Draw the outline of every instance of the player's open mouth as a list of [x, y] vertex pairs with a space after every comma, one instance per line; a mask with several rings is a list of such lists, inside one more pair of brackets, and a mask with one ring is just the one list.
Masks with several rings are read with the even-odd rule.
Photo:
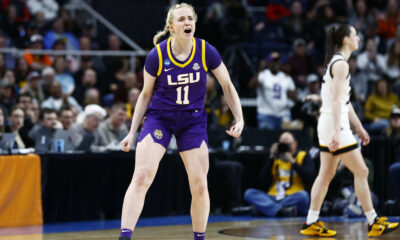
[[191, 33], [191, 29], [185, 29], [184, 32], [187, 33]]

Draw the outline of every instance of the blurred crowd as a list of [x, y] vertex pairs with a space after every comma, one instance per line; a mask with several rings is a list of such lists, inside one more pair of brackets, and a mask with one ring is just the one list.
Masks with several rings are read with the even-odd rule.
[[[71, 151], [76, 149], [102, 151], [113, 148], [127, 132], [134, 107], [143, 84], [141, 68], [131, 69], [130, 64], [131, 59], [124, 57], [84, 55], [77, 56], [69, 55], [51, 55], [31, 53], [28, 50], [106, 50], [117, 51], [126, 50], [119, 37], [112, 33], [108, 35], [106, 43], [99, 43], [96, 26], [91, 18], [77, 19], [71, 17], [71, 12], [62, 7], [65, 1], [47, 0], [2, 0], [0, 7], [0, 49], [9, 48], [15, 48], [27, 50], [23, 55], [8, 53], [0, 54], [0, 107], [2, 116], [0, 126], [4, 133], [14, 133], [15, 141], [12, 148], [34, 148], [41, 152], [54, 150], [53, 136], [61, 136], [66, 139], [61, 146]], [[93, 139], [83, 141], [85, 135], [92, 135]], [[79, 146], [84, 142], [91, 147]], [[139, 57], [135, 62], [140, 65]], [[60, 134], [60, 130], [69, 132]]]
[[[235, 68], [230, 63], [232, 59], [226, 51], [230, 45], [237, 44], [251, 58], [253, 71], [241, 71], [239, 82], [232, 77], [241, 97], [256, 99], [257, 115], [246, 115], [246, 122], [262, 129], [315, 129], [320, 101], [319, 90], [324, 70], [322, 66], [324, 55], [325, 29], [333, 24], [348, 23], [356, 27], [361, 40], [359, 49], [349, 60], [352, 88], [352, 102], [359, 117], [371, 133], [385, 135], [398, 127], [392, 125], [391, 114], [395, 106], [400, 106], [400, 14], [397, 0], [269, 0], [212, 0], [207, 2], [206, 8], [199, 8], [198, 12], [205, 17], [199, 19], [198, 35], [217, 47], [229, 68]], [[118, 51], [127, 49], [117, 35], [110, 33], [104, 43], [99, 40], [95, 22], [91, 19], [73, 18], [61, 0], [2, 0], [0, 7], [0, 49], [15, 48], [27, 50], [22, 56], [7, 52], [0, 54], [0, 108], [3, 119], [0, 123], [4, 132], [16, 133], [15, 147], [39, 147], [43, 139], [29, 136], [41, 127], [51, 128], [53, 134], [58, 130], [78, 129], [78, 125], [85, 126], [84, 131], [96, 136], [94, 142], [97, 150], [109, 149], [108, 143], [97, 136], [101, 125], [108, 123], [112, 125], [109, 130], [118, 131], [120, 125], [128, 129], [137, 98], [143, 85], [143, 57], [135, 58], [136, 66], [133, 70], [130, 58], [121, 56], [73, 55], [51, 55], [30, 53], [29, 50], [105, 50]], [[210, 127], [228, 127], [234, 119], [214, 77], [210, 75], [208, 79], [206, 105]], [[124, 119], [115, 120], [114, 112], [124, 111]], [[89, 106], [96, 106], [96, 115], [91, 111]], [[51, 110], [52, 121], [45, 121]], [[86, 119], [92, 119], [94, 125], [86, 123]], [[74, 147], [78, 148], [80, 143], [75, 142]], [[52, 145], [42, 149], [53, 149]]]

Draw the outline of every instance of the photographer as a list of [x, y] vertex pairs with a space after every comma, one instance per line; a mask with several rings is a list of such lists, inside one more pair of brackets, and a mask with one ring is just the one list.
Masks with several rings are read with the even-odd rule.
[[260, 212], [265, 215], [270, 217], [279, 216], [289, 216], [306, 215], [309, 207], [310, 198], [306, 189], [314, 181], [315, 173], [314, 164], [306, 151], [297, 151], [297, 142], [292, 134], [288, 132], [283, 132], [279, 139], [279, 143], [275, 143], [271, 146], [269, 159], [266, 162], [261, 172], [260, 179], [265, 187], [266, 192], [255, 189], [247, 189], [244, 195], [245, 200], [256, 208]]

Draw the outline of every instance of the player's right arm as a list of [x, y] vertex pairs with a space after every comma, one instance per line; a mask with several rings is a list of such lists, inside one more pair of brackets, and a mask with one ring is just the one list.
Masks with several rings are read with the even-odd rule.
[[342, 109], [341, 102], [343, 94], [345, 87], [345, 81], [349, 72], [349, 66], [347, 62], [343, 61], [336, 61], [332, 66], [332, 72], [333, 76], [331, 93], [332, 95], [332, 112], [333, 120], [334, 134], [331, 142], [328, 147], [329, 147], [330, 151], [336, 151], [339, 145], [341, 126], [340, 127], [341, 113]]
[[152, 98], [153, 92], [157, 77], [161, 71], [162, 65], [161, 63], [162, 59], [159, 53], [159, 47], [157, 46], [151, 50], [146, 58], [144, 70], [144, 83], [143, 88], [138, 98], [134, 111], [130, 130], [128, 134], [121, 142], [122, 150], [128, 152], [131, 148], [134, 142], [136, 132], [144, 116]]
[[133, 114], [131, 127], [129, 132], [127, 136], [121, 141], [122, 150], [128, 152], [131, 148], [133, 144], [135, 137], [136, 132], [144, 116], [148, 106], [151, 100], [153, 93], [154, 86], [157, 78], [151, 75], [144, 68], [144, 85], [142, 90], [138, 98], [135, 109]]

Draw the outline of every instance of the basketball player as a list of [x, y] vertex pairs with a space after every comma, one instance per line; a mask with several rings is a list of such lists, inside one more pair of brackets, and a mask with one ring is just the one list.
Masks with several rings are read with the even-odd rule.
[[370, 140], [369, 136], [354, 111], [349, 99], [350, 95], [350, 85], [349, 66], [347, 62], [353, 51], [358, 50], [359, 38], [356, 34], [355, 28], [348, 25], [342, 24], [328, 29], [326, 40], [326, 44], [325, 71], [321, 91], [322, 105], [320, 110], [321, 112], [318, 123], [318, 134], [321, 153], [320, 154], [321, 163], [319, 173], [313, 185], [311, 193], [311, 203], [306, 222], [300, 232], [302, 235], [327, 237], [336, 235], [336, 231], [330, 230], [325, 227], [323, 222], [319, 221], [319, 212], [331, 181], [335, 174], [340, 159], [354, 175], [355, 192], [361, 204], [368, 222], [368, 237], [380, 236], [397, 228], [399, 224], [387, 222], [387, 218], [383, 217], [378, 217], [372, 205], [371, 196], [367, 180], [368, 174], [368, 169], [365, 164], [359, 148], [350, 128], [350, 123], [353, 125], [360, 137], [364, 146], [368, 144]]
[[[136, 104], [130, 132], [121, 143], [123, 151], [129, 151], [133, 143], [138, 126], [145, 114], [146, 120], [139, 136], [136, 150], [135, 167], [132, 181], [126, 193], [123, 206], [120, 240], [130, 239], [143, 207], [145, 196], [156, 174], [159, 163], [167, 148], [172, 135], [175, 135], [179, 152], [183, 160], [188, 177], [192, 196], [191, 213], [195, 240], [205, 239], [205, 232], [208, 219], [210, 204], [207, 183], [207, 174], [209, 166], [206, 113], [204, 108], [206, 85], [206, 72], [210, 70], [215, 76], [221, 85], [227, 101], [235, 119], [235, 123], [227, 132], [230, 136], [239, 137], [242, 131], [244, 124], [239, 97], [231, 81], [227, 70], [215, 48], [203, 40], [193, 37], [197, 18], [192, 6], [182, 2], [171, 7], [168, 13], [164, 30], [155, 35], [154, 40], [155, 47], [149, 52], [145, 62], [144, 77], [144, 86]], [[158, 39], [169, 32], [171, 36], [166, 40], [157, 44]]]

